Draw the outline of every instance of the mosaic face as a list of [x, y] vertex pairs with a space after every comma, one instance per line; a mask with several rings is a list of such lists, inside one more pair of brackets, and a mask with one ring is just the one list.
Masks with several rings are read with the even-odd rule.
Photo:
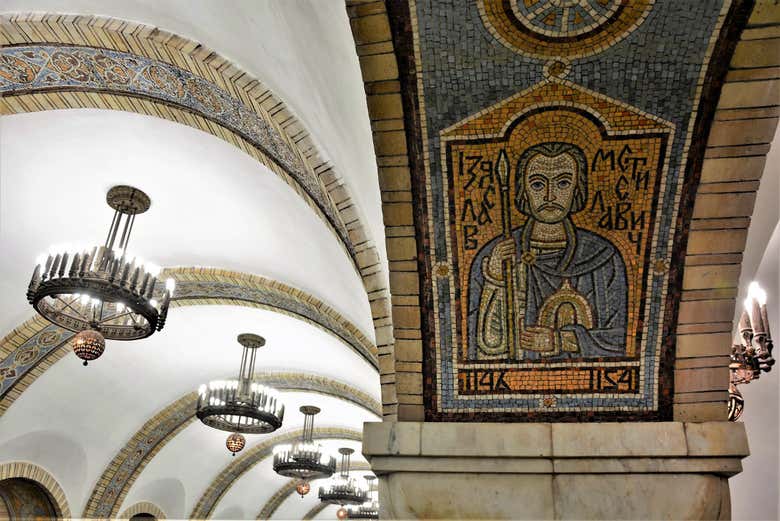
[[526, 197], [531, 213], [536, 220], [545, 223], [557, 223], [563, 221], [570, 211], [576, 188], [578, 167], [575, 159], [570, 153], [564, 153], [551, 157], [541, 153], [533, 156], [522, 175]]

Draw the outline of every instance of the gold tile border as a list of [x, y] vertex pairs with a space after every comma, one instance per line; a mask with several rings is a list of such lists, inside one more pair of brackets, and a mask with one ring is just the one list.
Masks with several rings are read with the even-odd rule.
[[45, 489], [55, 509], [58, 519], [64, 519], [72, 518], [71, 513], [65, 494], [56, 479], [43, 468], [34, 464], [27, 462], [11, 462], [0, 464], [0, 480], [15, 478], [22, 478], [34, 481]]
[[320, 504], [314, 506], [303, 516], [302, 520], [311, 520], [319, 514], [319, 513], [330, 505], [325, 503], [320, 502]]
[[158, 520], [165, 520], [166, 516], [163, 510], [155, 504], [147, 501], [140, 501], [129, 507], [116, 517], [119, 519], [129, 519], [134, 515], [144, 513], [151, 514]]
[[[200, 43], [155, 27], [120, 19], [88, 15], [69, 15], [53, 13], [14, 13], [0, 15], [0, 46], [36, 43], [47, 44], [85, 45], [132, 53], [173, 64], [213, 83], [239, 99], [275, 128], [320, 182], [355, 248], [354, 261], [369, 299], [380, 357], [392, 360], [394, 351], [389, 290], [378, 250], [346, 183], [336, 167], [323, 157], [305, 126], [282, 100], [258, 79], [244, 71], [236, 64]], [[127, 110], [167, 119], [203, 130], [233, 144], [277, 173], [302, 196], [304, 192], [284, 171], [241, 137], [201, 117], [160, 103], [107, 93], [73, 92], [54, 92], [0, 97], [0, 115], [34, 110], [48, 110], [56, 108], [94, 108]], [[384, 416], [393, 418], [398, 407], [393, 394], [385, 391]], [[323, 220], [323, 213], [307, 196], [303, 198]]]
[[[170, 276], [178, 282], [190, 281], [205, 282], [220, 282], [232, 284], [238, 288], [255, 289], [272, 289], [306, 305], [339, 324], [372, 360], [376, 359], [377, 349], [366, 336], [362, 334], [358, 328], [334, 309], [307, 293], [280, 282], [260, 276], [216, 268], [196, 267], [165, 268], [160, 277]], [[66, 341], [49, 352], [40, 362], [17, 381], [9, 391], [0, 398], [0, 417], [31, 384], [51, 366], [66, 355], [71, 349], [70, 341]], [[305, 317], [280, 307], [273, 307], [263, 303], [237, 299], [236, 298], [200, 298], [174, 299], [171, 303], [171, 308], [194, 305], [234, 305], [267, 309], [304, 321], [344, 341], [340, 333], [330, 329], [312, 317]], [[37, 314], [13, 330], [0, 341], [0, 360], [10, 356], [27, 341], [51, 324]]]

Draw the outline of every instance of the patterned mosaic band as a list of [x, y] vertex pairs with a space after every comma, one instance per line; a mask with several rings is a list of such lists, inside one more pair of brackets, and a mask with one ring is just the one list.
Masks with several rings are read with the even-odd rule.
[[[287, 498], [296, 493], [296, 486], [299, 480], [295, 479], [291, 479], [274, 493], [263, 506], [256, 517], [257, 520], [269, 520], [275, 512], [284, 502]], [[370, 471], [371, 467], [365, 463], [361, 462], [355, 462], [350, 465], [350, 471]]]
[[319, 504], [313, 507], [303, 516], [302, 520], [309, 520], [314, 519], [322, 510], [331, 505], [324, 503], [320, 502]]
[[353, 257], [355, 250], [343, 224], [337, 217], [319, 180], [305, 168], [304, 163], [274, 128], [240, 100], [216, 85], [183, 69], [164, 62], [125, 52], [76, 46], [22, 45], [0, 48], [0, 94], [9, 95], [42, 91], [108, 91], [147, 98], [184, 108], [209, 119], [240, 135], [277, 162], [317, 203], [339, 235]]
[[[175, 268], [164, 272], [177, 281], [176, 296], [172, 302], [172, 307], [192, 305], [241, 305], [258, 307], [275, 311], [303, 320], [337, 337], [374, 366], [378, 366], [376, 349], [358, 329], [334, 310], [314, 297], [281, 283], [260, 277], [222, 270], [205, 268]], [[73, 334], [36, 316], [13, 331], [0, 342], [0, 415], [4, 412], [22, 392], [29, 385], [45, 370], [44, 363], [57, 361], [67, 352], [66, 347]]]
[[[213, 512], [217, 504], [227, 491], [241, 476], [255, 465], [272, 454], [273, 447], [278, 444], [293, 441], [301, 435], [302, 430], [296, 430], [276, 436], [255, 446], [251, 450], [228, 465], [210, 485], [190, 515], [190, 519], [204, 519], [209, 517]], [[335, 427], [322, 427], [314, 429], [313, 439], [338, 439], [356, 441], [362, 441], [362, 432], [354, 430]]]
[[[188, 394], [171, 404], [144, 424], [132, 438], [128, 444], [120, 450], [101, 476], [87, 503], [83, 517], [114, 517], [133, 484], [145, 467], [162, 448], [195, 419], [197, 394], [193, 392]], [[257, 381], [283, 391], [313, 392], [339, 398], [353, 403], [376, 415], [381, 415], [381, 405], [365, 393], [344, 383], [312, 374], [278, 372], [280, 373], [259, 373], [254, 376]]]

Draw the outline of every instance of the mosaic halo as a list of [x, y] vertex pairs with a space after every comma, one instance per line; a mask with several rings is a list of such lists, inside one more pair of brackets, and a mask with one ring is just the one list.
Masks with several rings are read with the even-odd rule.
[[489, 32], [504, 45], [514, 51], [530, 57], [545, 59], [556, 58], [579, 58], [596, 54], [617, 43], [629, 35], [644, 21], [653, 5], [654, 0], [478, 0], [478, 7], [483, 23]]

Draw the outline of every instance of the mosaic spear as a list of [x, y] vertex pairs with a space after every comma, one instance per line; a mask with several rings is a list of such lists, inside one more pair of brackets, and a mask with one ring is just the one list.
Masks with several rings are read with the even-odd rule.
[[[516, 355], [515, 308], [515, 259], [505, 259], [502, 266], [503, 276], [506, 284], [504, 297], [505, 323], [506, 338], [509, 359], [515, 359]], [[498, 155], [495, 170], [499, 181], [501, 196], [502, 230], [504, 239], [513, 239], [511, 224], [511, 209], [509, 185], [509, 177], [510, 165], [505, 149], [501, 149]]]

